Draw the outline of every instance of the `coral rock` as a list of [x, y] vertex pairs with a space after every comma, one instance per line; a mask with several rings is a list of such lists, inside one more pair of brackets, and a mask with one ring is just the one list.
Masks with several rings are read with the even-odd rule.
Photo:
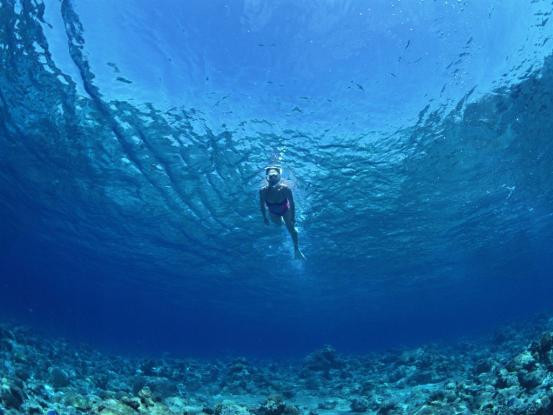
[[63, 370], [58, 368], [52, 368], [50, 371], [50, 381], [53, 387], [57, 389], [63, 388], [69, 386], [70, 382], [68, 374]]
[[268, 398], [258, 409], [254, 410], [257, 415], [299, 415], [299, 410], [295, 406], [287, 405], [285, 402], [278, 398]]
[[336, 352], [333, 348], [329, 346], [325, 346], [324, 348], [308, 355], [305, 361], [305, 367], [310, 370], [317, 371], [328, 371], [331, 369], [336, 369], [344, 367], [344, 362], [338, 357]]
[[21, 389], [16, 386], [12, 385], [4, 384], [0, 391], [0, 400], [7, 409], [19, 409], [23, 403], [25, 399], [25, 394]]
[[369, 409], [369, 401], [365, 398], [356, 398], [351, 401], [350, 406], [352, 412], [360, 413], [365, 412]]

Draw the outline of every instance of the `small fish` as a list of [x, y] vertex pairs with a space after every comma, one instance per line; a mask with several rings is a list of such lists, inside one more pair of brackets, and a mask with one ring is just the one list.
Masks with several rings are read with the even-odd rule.
[[390, 75], [395, 78], [397, 78], [397, 75], [394, 73], [390, 72]]
[[108, 62], [107, 65], [113, 68], [116, 73], [120, 73], [120, 71], [116, 64], [112, 62]]
[[218, 106], [221, 102], [227, 98], [229, 97], [227, 96], [225, 96], [223, 97], [214, 104], [214, 106]]
[[406, 46], [405, 44], [404, 50], [406, 50], [410, 45], [411, 41], [409, 40], [408, 39]]

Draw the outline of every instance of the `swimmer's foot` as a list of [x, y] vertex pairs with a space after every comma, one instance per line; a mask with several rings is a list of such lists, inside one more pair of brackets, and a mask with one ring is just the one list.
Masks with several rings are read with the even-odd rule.
[[298, 249], [296, 249], [295, 252], [295, 259], [304, 260], [306, 259], [302, 252]]

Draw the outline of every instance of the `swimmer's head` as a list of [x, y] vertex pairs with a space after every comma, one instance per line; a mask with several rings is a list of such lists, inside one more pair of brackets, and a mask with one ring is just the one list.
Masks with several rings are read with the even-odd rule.
[[270, 186], [274, 186], [275, 185], [280, 181], [281, 175], [281, 168], [277, 166], [270, 166], [265, 168], [266, 178]]

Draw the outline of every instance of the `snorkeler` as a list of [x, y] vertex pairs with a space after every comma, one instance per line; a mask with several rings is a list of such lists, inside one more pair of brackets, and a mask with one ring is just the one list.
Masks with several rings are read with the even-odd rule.
[[260, 189], [259, 195], [260, 197], [260, 207], [265, 224], [268, 225], [269, 221], [266, 214], [265, 205], [267, 206], [272, 222], [281, 226], [283, 219], [294, 245], [295, 259], [306, 259], [299, 248], [298, 241], [298, 233], [295, 227], [295, 205], [291, 188], [280, 182], [281, 176], [281, 168], [277, 166], [270, 166], [265, 169], [266, 177], [268, 184]]

